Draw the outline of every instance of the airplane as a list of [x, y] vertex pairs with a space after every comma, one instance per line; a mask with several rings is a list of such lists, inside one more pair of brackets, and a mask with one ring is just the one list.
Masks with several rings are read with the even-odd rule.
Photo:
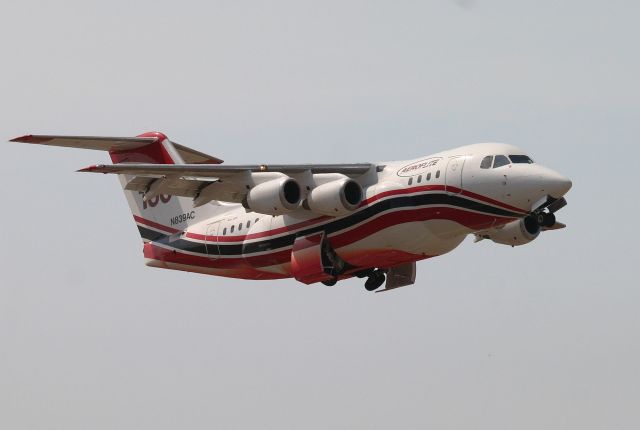
[[487, 239], [499, 244], [517, 246], [530, 243], [544, 231], [564, 228], [554, 214], [568, 203], [564, 197], [572, 186], [571, 180], [552, 170], [534, 162], [523, 150], [511, 145], [496, 143], [473, 144], [410, 160], [358, 164], [226, 165], [221, 159], [171, 141], [161, 132], [147, 132], [134, 137], [111, 137], [27, 135], [10, 140], [24, 143], [108, 151], [113, 165], [92, 165], [78, 171], [118, 175], [143, 243], [146, 266], [251, 280], [293, 278], [305, 284], [322, 283], [329, 286], [351, 277], [366, 278], [365, 290], [381, 292], [415, 284], [416, 262], [448, 253], [457, 247], [471, 233], [477, 241]]

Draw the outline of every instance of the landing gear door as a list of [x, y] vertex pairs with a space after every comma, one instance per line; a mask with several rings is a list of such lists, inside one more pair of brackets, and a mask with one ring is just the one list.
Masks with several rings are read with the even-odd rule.
[[208, 224], [206, 231], [205, 242], [207, 253], [210, 258], [219, 258], [218, 237], [219, 231], [220, 221]]
[[451, 194], [459, 194], [462, 190], [463, 186], [462, 181], [462, 173], [465, 160], [465, 157], [461, 156], [457, 156], [449, 159], [446, 168], [445, 177], [446, 191]]
[[345, 263], [335, 252], [331, 246], [325, 232], [321, 231], [307, 236], [300, 236], [295, 239], [291, 255], [291, 272], [297, 280], [306, 284], [330, 280], [334, 278], [344, 271]]

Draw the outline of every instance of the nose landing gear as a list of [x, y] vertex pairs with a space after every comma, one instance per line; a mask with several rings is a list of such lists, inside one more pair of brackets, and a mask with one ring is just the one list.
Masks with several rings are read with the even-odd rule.
[[[568, 204], [564, 197], [557, 199], [548, 196], [546, 201], [531, 212], [529, 216], [525, 218], [525, 222], [533, 223], [544, 230], [562, 228], [563, 224], [556, 222], [555, 212], [556, 212]], [[544, 212], [546, 208], [547, 212]]]
[[556, 222], [556, 218], [554, 214], [552, 213], [541, 212], [536, 215], [536, 221], [539, 226], [544, 227], [549, 227], [553, 226]]
[[385, 271], [380, 269], [372, 271], [365, 283], [365, 289], [368, 291], [373, 291], [377, 289], [384, 283], [386, 278], [385, 275]]

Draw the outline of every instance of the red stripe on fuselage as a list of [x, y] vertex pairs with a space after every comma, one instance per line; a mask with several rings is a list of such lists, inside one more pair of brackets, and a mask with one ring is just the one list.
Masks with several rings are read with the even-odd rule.
[[[289, 232], [303, 228], [315, 225], [319, 223], [333, 219], [332, 217], [322, 216], [321, 217], [315, 218], [295, 224], [261, 232], [251, 233], [246, 235], [224, 236], [217, 236], [217, 242], [240, 242], [245, 240], [249, 240], [263, 238]], [[186, 237], [191, 239], [200, 240], [207, 240], [205, 235], [191, 232], [187, 232]], [[207, 236], [210, 237], [215, 237], [213, 236]]]
[[[209, 274], [206, 269], [223, 271], [214, 275], [234, 278], [260, 280], [283, 279], [290, 275], [259, 270], [247, 264], [227, 265], [222, 265], [218, 264], [220, 260], [208, 257], [204, 257], [185, 254], [161, 247], [153, 243], [146, 243], [144, 246], [144, 257], [162, 262], [165, 268], [181, 270], [192, 272]], [[176, 264], [184, 266], [191, 266], [190, 268], [182, 267], [170, 267], [169, 264]]]
[[[385, 213], [355, 228], [334, 235], [329, 238], [331, 245], [340, 253], [340, 248], [356, 242], [384, 229], [404, 223], [432, 220], [447, 220], [455, 222], [471, 229], [480, 229], [494, 226], [497, 219], [499, 224], [508, 222], [516, 218], [499, 217], [467, 211], [463, 209], [447, 207], [430, 207], [421, 209], [409, 209]], [[256, 269], [262, 267], [290, 263], [291, 255], [291, 246], [258, 255], [239, 255], [230, 257], [222, 256], [210, 257], [183, 253], [178, 249], [159, 247], [154, 244], [154, 248], [161, 249], [162, 258], [148, 257], [165, 261], [211, 268], [228, 269]], [[422, 256], [417, 256], [415, 260], [426, 258]], [[389, 250], [390, 253], [397, 250]]]
[[508, 222], [516, 218], [499, 217], [492, 215], [481, 214], [458, 208], [437, 206], [418, 209], [409, 209], [393, 212], [387, 212], [372, 220], [349, 230], [330, 236], [331, 245], [336, 249], [356, 242], [381, 230], [400, 224], [412, 222], [421, 222], [431, 220], [441, 220], [452, 221], [473, 230], [479, 230], [491, 227], [497, 222], [500, 224]]
[[419, 186], [386, 191], [375, 195], [363, 201], [360, 206], [361, 207], [365, 206], [389, 196], [405, 194], [411, 194], [424, 191], [445, 191], [445, 185], [425, 185], [423, 186]]
[[[298, 223], [266, 231], [241, 235], [217, 236], [216, 241], [221, 243], [236, 242], [264, 238], [290, 232], [319, 224], [323, 222], [331, 220], [336, 218], [326, 216], [322, 216]], [[387, 197], [406, 194], [412, 194], [421, 192], [436, 191], [445, 191], [445, 185], [426, 185], [423, 186], [386, 191], [373, 196], [363, 201], [358, 209], [360, 209], [372, 203]], [[468, 197], [474, 199], [518, 213], [527, 214], [528, 212], [523, 210], [475, 193], [464, 191], [460, 192], [460, 188], [448, 187], [453, 194], [460, 194]], [[210, 240], [216, 236], [209, 236], [209, 240], [206, 235], [191, 232], [187, 232], [186, 237], [191, 239], [203, 241]]]
[[459, 188], [451, 187], [447, 187], [456, 190], [455, 192], [473, 199], [482, 201], [490, 204], [496, 206], [515, 212], [525, 215], [529, 213], [529, 211], [516, 207], [507, 204], [472, 192], [464, 190], [463, 189], [461, 193]]

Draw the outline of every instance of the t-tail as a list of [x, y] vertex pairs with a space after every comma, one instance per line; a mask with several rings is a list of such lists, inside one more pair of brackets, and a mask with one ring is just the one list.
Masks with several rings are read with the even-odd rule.
[[[100, 137], [80, 136], [26, 135], [10, 140], [16, 142], [107, 151], [114, 164], [127, 163], [171, 164], [219, 164], [224, 162], [217, 158], [173, 142], [160, 132], [149, 132], [133, 137]], [[142, 238], [144, 242], [156, 240], [164, 236], [180, 232], [195, 222], [197, 218], [193, 198], [171, 195], [171, 189], [181, 178], [147, 177], [137, 177], [126, 175], [118, 175], [126, 198]]]

